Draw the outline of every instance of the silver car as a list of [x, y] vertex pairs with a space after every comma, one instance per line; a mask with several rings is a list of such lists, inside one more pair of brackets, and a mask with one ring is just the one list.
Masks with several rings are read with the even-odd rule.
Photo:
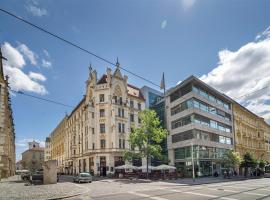
[[80, 183], [84, 182], [91, 183], [92, 181], [92, 177], [90, 173], [84, 172], [86, 173], [80, 173], [74, 176], [73, 178], [73, 182], [77, 182]]

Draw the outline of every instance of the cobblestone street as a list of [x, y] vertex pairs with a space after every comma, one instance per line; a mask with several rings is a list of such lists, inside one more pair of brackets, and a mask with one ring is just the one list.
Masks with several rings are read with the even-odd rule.
[[72, 182], [72, 176], [62, 176], [59, 183], [51, 185], [35, 185], [25, 186], [24, 182], [18, 180], [18, 176], [15, 176], [0, 182], [0, 199], [30, 199], [32, 200], [59, 199], [59, 198], [73, 200], [89, 200], [93, 199], [100, 200], [106, 199], [113, 200], [148, 199], [163, 200], [194, 199], [223, 199], [227, 200], [266, 199], [270, 199], [270, 179], [250, 179], [246, 180], [238, 179], [206, 178], [195, 179], [197, 180], [193, 184], [192, 179], [182, 179], [166, 181], [159, 181], [149, 182], [142, 180], [107, 179], [93, 181], [92, 183], [78, 184]]

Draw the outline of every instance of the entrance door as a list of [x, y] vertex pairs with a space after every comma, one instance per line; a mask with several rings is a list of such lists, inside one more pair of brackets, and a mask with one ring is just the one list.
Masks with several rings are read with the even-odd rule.
[[106, 171], [107, 173], [106, 167], [102, 167], [102, 176], [106, 176]]
[[102, 176], [106, 176], [106, 157], [104, 156], [105, 157], [100, 157], [100, 171]]

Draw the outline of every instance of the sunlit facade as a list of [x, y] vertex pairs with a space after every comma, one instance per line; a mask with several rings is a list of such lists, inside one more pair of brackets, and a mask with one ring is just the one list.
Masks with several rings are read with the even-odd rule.
[[11, 105], [8, 88], [8, 77], [4, 77], [4, 74], [2, 62], [2, 57], [1, 48], [0, 50], [0, 179], [5, 178], [11, 176], [15, 174], [16, 163], [15, 158], [15, 133], [13, 119], [13, 115]]
[[[98, 175], [106, 176], [107, 174], [114, 173], [114, 167], [121, 165], [125, 163], [123, 155], [126, 150], [130, 150], [130, 146], [128, 141], [132, 126], [137, 127], [140, 125], [139, 112], [145, 108], [145, 100], [139, 88], [132, 85], [128, 84], [128, 77], [121, 74], [119, 64], [117, 63], [118, 66], [114, 72], [109, 68], [98, 80], [97, 76], [97, 72], [90, 70], [88, 79], [86, 82], [86, 94], [79, 103], [73, 110], [58, 126], [54, 132], [60, 132], [56, 138], [51, 133], [51, 145], [52, 159], [56, 159], [55, 155], [61, 158], [59, 164], [59, 170], [67, 174], [75, 174], [81, 172], [91, 172]], [[140, 166], [142, 161], [138, 161]]]
[[262, 159], [270, 161], [269, 158], [269, 130], [269, 126], [264, 120], [264, 119], [258, 116], [239, 104], [235, 102], [233, 105], [234, 127], [235, 129], [235, 150], [242, 156], [248, 152], [252, 153], [256, 159]]
[[166, 119], [169, 135], [167, 139], [169, 159], [171, 164], [176, 166], [179, 172], [183, 173], [186, 176], [191, 176], [192, 168], [191, 155], [193, 147], [193, 154], [195, 166], [195, 171], [197, 176], [206, 176], [211, 175], [216, 171], [220, 173], [222, 172], [222, 167], [216, 163], [217, 159], [223, 156], [226, 151], [232, 149], [234, 144], [233, 137], [233, 128], [231, 100], [226, 96], [220, 93], [192, 75], [175, 87], [169, 90], [166, 94]]

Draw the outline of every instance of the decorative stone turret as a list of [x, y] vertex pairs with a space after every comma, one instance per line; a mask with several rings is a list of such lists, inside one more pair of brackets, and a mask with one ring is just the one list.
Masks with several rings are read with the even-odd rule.
[[111, 81], [111, 72], [112, 72], [111, 68], [107, 68], [106, 72], [107, 76], [107, 81], [110, 85]]

